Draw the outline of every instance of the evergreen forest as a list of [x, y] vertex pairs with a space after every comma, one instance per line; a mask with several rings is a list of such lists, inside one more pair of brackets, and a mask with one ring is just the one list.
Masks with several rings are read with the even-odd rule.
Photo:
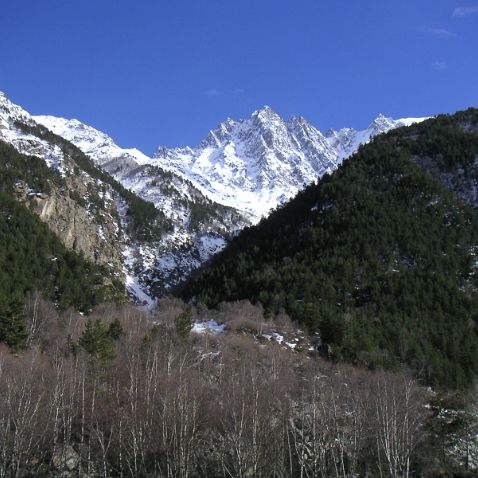
[[410, 127], [395, 130], [362, 147], [333, 174], [308, 187], [257, 225], [245, 230], [205, 268], [182, 287], [182, 297], [216, 307], [220, 302], [247, 299], [263, 304], [271, 314], [283, 309], [311, 332], [319, 331], [322, 341], [322, 353], [331, 359], [368, 367], [373, 369], [383, 367], [395, 369], [406, 363], [426, 383], [439, 387], [463, 389], [471, 384], [478, 371], [478, 271], [477, 267], [478, 223], [475, 208], [478, 203], [467, 191], [478, 179], [476, 164], [478, 156], [478, 110], [471, 109], [452, 116], [441, 116]]

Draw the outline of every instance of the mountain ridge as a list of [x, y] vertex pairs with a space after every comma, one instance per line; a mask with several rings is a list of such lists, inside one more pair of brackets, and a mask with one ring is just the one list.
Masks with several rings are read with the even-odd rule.
[[[331, 130], [325, 135], [300, 116], [292, 116], [286, 122], [267, 105], [253, 112], [250, 118], [239, 120], [228, 118], [214, 129], [195, 147], [188, 146], [179, 148], [158, 147], [153, 156], [149, 157], [137, 149], [120, 147], [107, 135], [78, 121], [50, 116], [34, 116], [36, 120], [56, 133], [72, 142], [101, 165], [114, 174], [113, 166], [118, 164], [120, 157], [123, 165], [132, 169], [139, 166], [160, 168], [191, 183], [196, 189], [213, 202], [236, 209], [248, 220], [256, 222], [280, 204], [293, 197], [301, 189], [326, 173], [330, 173], [362, 144], [379, 134], [394, 128], [422, 121], [427, 118], [408, 118], [396, 120], [379, 115], [365, 130], [358, 131], [352, 128], [344, 128], [338, 131]], [[143, 197], [150, 192], [138, 187], [136, 192]], [[123, 176], [122, 182], [127, 183], [127, 179]], [[134, 178], [130, 185], [134, 187]]]
[[[0, 136], [19, 150], [29, 154], [38, 153], [53, 169], [66, 176], [74, 175], [62, 151], [67, 147], [44, 133], [34, 132], [41, 126], [73, 145], [99, 168], [115, 180], [131, 198], [138, 197], [147, 202], [150, 211], [153, 205], [161, 216], [162, 228], [152, 237], [126, 237], [113, 243], [122, 248], [121, 261], [130, 293], [152, 304], [152, 298], [162, 295], [215, 254], [224, 248], [228, 240], [246, 226], [256, 223], [273, 209], [289, 200], [308, 184], [314, 182], [324, 174], [333, 172], [342, 160], [331, 141], [302, 117], [294, 115], [286, 122], [268, 106], [257, 110], [247, 119], [235, 121], [229, 118], [209, 133], [196, 148], [158, 148], [155, 156], [149, 157], [137, 149], [120, 147], [108, 135], [79, 121], [49, 116], [32, 116], [20, 107], [11, 103], [3, 93], [0, 97]], [[372, 135], [402, 124], [394, 120], [383, 119], [381, 123], [377, 119], [365, 133], [347, 129], [348, 138], [361, 133], [360, 141], [368, 141]], [[126, 212], [132, 208], [115, 193], [112, 204], [118, 213], [117, 227], [127, 230], [131, 218]], [[143, 216], [142, 207], [133, 209], [139, 218]], [[340, 131], [334, 135], [335, 141], [340, 140], [344, 133]], [[98, 225], [98, 236], [102, 234], [102, 228]]]

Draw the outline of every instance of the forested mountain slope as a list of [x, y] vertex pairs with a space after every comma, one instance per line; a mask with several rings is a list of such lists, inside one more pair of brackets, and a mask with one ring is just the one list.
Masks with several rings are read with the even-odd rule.
[[[174, 229], [170, 219], [152, 203], [139, 197], [94, 163], [92, 159], [69, 141], [55, 134], [34, 120], [30, 114], [10, 101], [0, 91], [0, 140], [13, 146], [17, 152], [26, 156], [20, 162], [15, 174], [22, 180], [21, 184], [11, 184], [10, 189], [15, 189], [16, 197], [40, 217], [60, 239], [67, 248], [83, 253], [88, 260], [105, 266], [114, 270], [126, 285], [133, 298], [152, 303], [152, 299], [144, 292], [150, 293], [148, 284], [143, 281], [143, 275], [150, 275], [142, 253], [146, 247], [156, 251], [159, 242]], [[34, 164], [43, 163], [43, 177], [48, 177], [48, 191], [40, 189], [31, 190], [32, 184], [21, 178]], [[0, 168], [9, 170], [4, 155], [0, 159]]]
[[320, 331], [326, 352], [330, 357], [372, 367], [383, 365], [393, 367], [405, 362], [431, 384], [460, 387], [470, 383], [478, 371], [478, 280], [476, 255], [478, 251], [478, 223], [471, 188], [475, 184], [478, 153], [478, 110], [471, 109], [453, 116], [443, 116], [377, 137], [371, 144], [362, 147], [332, 175], [300, 192], [293, 200], [256, 226], [245, 230], [199, 275], [184, 286], [182, 294], [211, 306], [225, 300], [249, 299], [262, 302], [272, 311], [282, 308], [311, 329]]

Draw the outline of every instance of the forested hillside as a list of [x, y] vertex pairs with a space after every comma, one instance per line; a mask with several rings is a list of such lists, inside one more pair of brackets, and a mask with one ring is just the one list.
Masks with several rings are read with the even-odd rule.
[[430, 384], [459, 388], [469, 385], [478, 371], [478, 340], [477, 333], [478, 305], [476, 257], [478, 242], [478, 222], [474, 209], [458, 199], [470, 197], [463, 194], [463, 188], [477, 177], [473, 166], [478, 156], [477, 109], [451, 116], [444, 116], [377, 137], [371, 144], [364, 146], [332, 175], [307, 188], [293, 200], [256, 226], [243, 231], [202, 273], [185, 285], [182, 296], [213, 306], [224, 300], [249, 299], [262, 302], [271, 312], [282, 308], [312, 331], [320, 330], [324, 353], [331, 358], [373, 367], [396, 367], [405, 362]]
[[64, 309], [70, 306], [83, 311], [87, 311], [100, 302], [107, 300], [124, 300], [124, 287], [111, 271], [105, 267], [88, 262], [83, 256], [67, 249], [49, 227], [15, 197], [16, 189], [28, 184], [31, 201], [39, 195], [48, 194], [51, 188], [64, 186], [62, 177], [47, 167], [44, 161], [38, 158], [22, 155], [4, 143], [0, 142], [0, 341], [4, 341], [12, 346], [20, 346], [25, 338], [23, 326], [23, 302], [26, 293], [38, 290], [48, 299]]

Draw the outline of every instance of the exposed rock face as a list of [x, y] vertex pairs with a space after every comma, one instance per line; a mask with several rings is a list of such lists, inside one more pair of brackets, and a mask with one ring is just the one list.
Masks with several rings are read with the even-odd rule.
[[355, 153], [360, 145], [367, 143], [376, 136], [402, 126], [409, 126], [414, 123], [420, 122], [428, 118], [406, 118], [395, 120], [384, 116], [381, 113], [365, 130], [359, 131], [352, 128], [344, 128], [338, 131], [330, 130], [325, 134], [329, 143], [336, 152], [340, 162]]
[[144, 199], [151, 202], [164, 213], [173, 226], [173, 231], [154, 244], [128, 243], [125, 253], [125, 265], [130, 274], [127, 278], [131, 292], [138, 297], [142, 296], [141, 289], [152, 295], [162, 294], [224, 247], [228, 237], [251, 223], [255, 223], [272, 209], [288, 200], [304, 187], [337, 167], [345, 157], [354, 152], [361, 143], [367, 142], [375, 135], [414, 120], [396, 121], [380, 116], [365, 131], [343, 130], [325, 136], [302, 117], [292, 117], [286, 122], [268, 106], [252, 113], [250, 118], [236, 121], [229, 118], [214, 130], [195, 148], [158, 148], [154, 157], [148, 157], [136, 149], [122, 149], [107, 135], [74, 119], [70, 120], [48, 116], [35, 116], [34, 119], [58, 135], [73, 143], [124, 186]]
[[218, 203], [228, 205], [247, 215], [254, 222], [269, 214], [270, 210], [292, 198], [307, 185], [317, 180], [325, 174], [333, 172], [343, 160], [355, 152], [361, 144], [367, 143], [375, 136], [395, 128], [411, 124], [424, 118], [413, 118], [394, 120], [381, 115], [364, 130], [344, 129], [337, 132], [330, 130], [326, 136], [302, 117], [292, 117], [286, 122], [268, 106], [252, 113], [250, 118], [237, 121], [228, 119], [209, 134], [196, 148], [158, 148], [155, 157], [157, 165], [187, 179], [208, 197]]
[[[27, 204], [31, 210], [37, 214], [63, 242], [66, 247], [83, 254], [89, 260], [95, 263], [109, 266], [119, 273], [122, 269], [122, 253], [124, 246], [124, 239], [118, 224], [116, 206], [113, 201], [106, 207], [100, 221], [86, 208], [70, 197], [67, 191], [60, 188], [53, 187], [48, 194], [33, 192], [26, 187], [17, 187], [16, 191], [18, 199]], [[68, 189], [77, 191], [81, 197], [88, 197], [85, 183], [77, 180], [77, 178], [67, 178]]]
[[303, 118], [293, 117], [287, 123], [268, 106], [255, 112], [249, 119], [235, 121], [228, 119], [214, 130], [195, 148], [158, 149], [155, 156], [156, 164], [174, 173], [187, 179], [213, 201], [233, 207], [256, 222], [273, 208], [291, 198], [306, 185], [316, 180], [324, 174], [333, 171], [337, 166], [337, 155], [324, 136]]
[[61, 145], [52, 143], [36, 134], [37, 124], [26, 111], [10, 102], [4, 95], [0, 93], [0, 139], [11, 144], [21, 153], [42, 158], [52, 171], [52, 176], [61, 177], [62, 186], [58, 186], [55, 181], [51, 181], [51, 187], [49, 192], [31, 190], [27, 184], [18, 184], [15, 192], [18, 198], [29, 206], [58, 236], [67, 247], [84, 254], [87, 259], [100, 264], [109, 266], [119, 273], [122, 271], [122, 253], [124, 246], [116, 200], [117, 193], [108, 185], [92, 177], [82, 169]]

